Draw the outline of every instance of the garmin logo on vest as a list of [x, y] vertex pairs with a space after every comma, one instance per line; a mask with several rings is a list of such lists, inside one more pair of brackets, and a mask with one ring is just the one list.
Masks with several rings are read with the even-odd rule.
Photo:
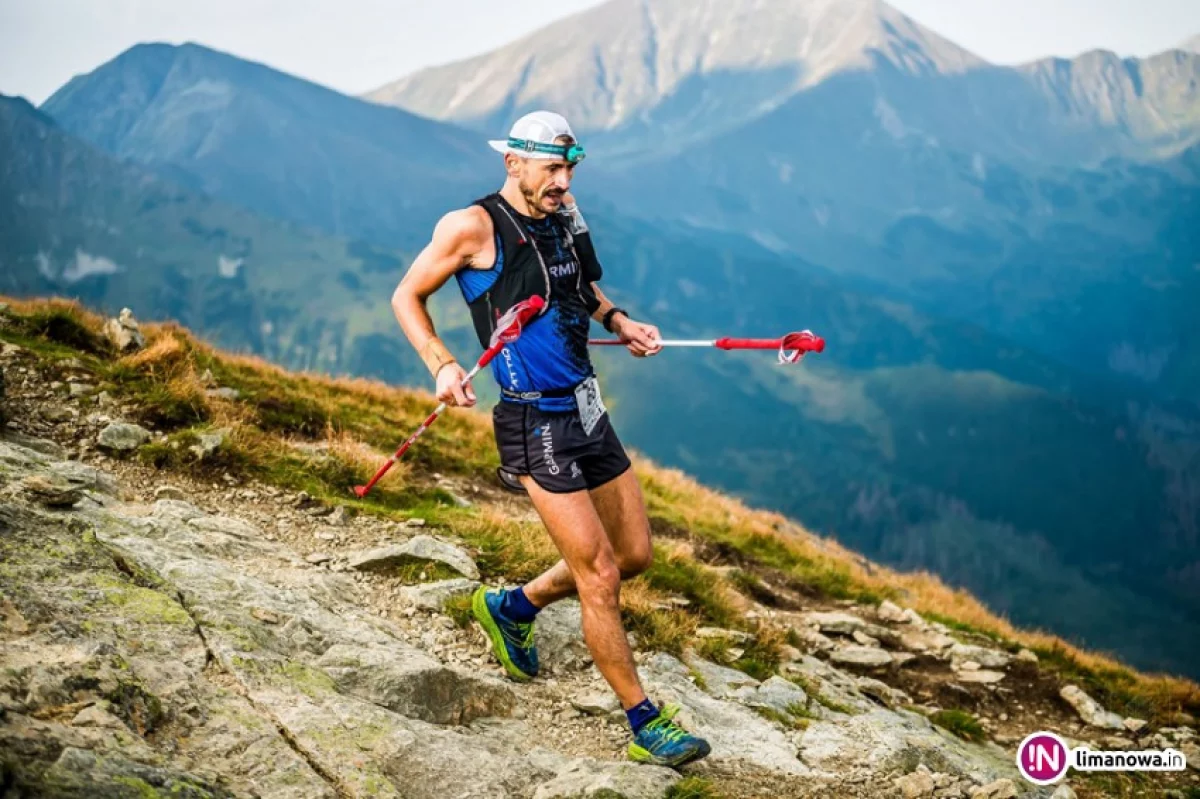
[[574, 260], [564, 264], [548, 266], [548, 272], [555, 278], [561, 278], [575, 275], [578, 271], [578, 265]]

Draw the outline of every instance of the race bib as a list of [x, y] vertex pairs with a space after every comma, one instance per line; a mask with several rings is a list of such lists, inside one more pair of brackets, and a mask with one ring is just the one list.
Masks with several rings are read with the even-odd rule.
[[580, 419], [585, 435], [590, 435], [607, 410], [601, 396], [596, 377], [590, 377], [581, 383], [575, 390], [575, 395]]

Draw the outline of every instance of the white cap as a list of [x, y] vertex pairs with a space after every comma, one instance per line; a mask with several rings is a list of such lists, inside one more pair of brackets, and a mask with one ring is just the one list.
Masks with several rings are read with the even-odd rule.
[[574, 141], [575, 137], [570, 126], [564, 117], [556, 113], [542, 110], [529, 113], [517, 120], [510, 129], [509, 140], [488, 140], [488, 144], [497, 152], [514, 154], [525, 158], [546, 159], [556, 159], [558, 155], [510, 146], [509, 141], [513, 139], [539, 144], [553, 145], [559, 137], [568, 136]]

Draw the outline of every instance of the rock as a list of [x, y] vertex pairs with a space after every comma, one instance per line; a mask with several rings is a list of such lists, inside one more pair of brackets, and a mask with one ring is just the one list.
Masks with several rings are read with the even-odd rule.
[[917, 659], [917, 655], [909, 652], [892, 652], [893, 664], [897, 667], [903, 667], [904, 665]]
[[750, 707], [757, 707], [769, 709], [784, 716], [791, 715], [796, 708], [808, 709], [811, 701], [803, 689], [790, 681], [776, 675], [754, 687], [744, 688], [736, 693], [738, 700]]
[[987, 684], [991, 684], [998, 683], [1006, 677], [1005, 673], [996, 671], [977, 669], [975, 670], [966, 670], [959, 672], [956, 679], [960, 682], [968, 683]]
[[952, 670], [965, 671], [978, 671], [981, 667], [979, 663], [972, 661], [962, 661], [964, 662], [954, 661], [951, 666]]
[[918, 628], [924, 628], [926, 625], [925, 620], [914, 610], [910, 608], [906, 608], [902, 614], [904, 622]]
[[591, 664], [592, 658], [582, 636], [582, 615], [578, 600], [568, 599], [551, 604], [538, 614], [535, 632], [540, 661], [551, 670], [581, 668]]
[[902, 690], [894, 688], [879, 680], [867, 677], [856, 677], [855, 682], [860, 692], [869, 697], [875, 698], [886, 707], [894, 708], [912, 703], [911, 697]]
[[149, 441], [152, 436], [151, 432], [136, 424], [120, 423], [114, 423], [108, 425], [100, 434], [97, 441], [99, 447], [106, 450], [117, 452], [126, 452], [134, 450]]
[[1003, 778], [975, 788], [970, 793], [970, 799], [1016, 799], [1018, 792], [1013, 780], [1007, 778]]
[[859, 644], [864, 646], [875, 647], [879, 646], [879, 640], [866, 634], [860, 630], [855, 630], [852, 635], [853, 640]]
[[425, 519], [419, 518], [410, 518], [403, 523], [403, 527], [412, 529], [415, 528], [424, 528], [427, 523]]
[[902, 623], [906, 621], [903, 609], [890, 601], [885, 599], [880, 604], [877, 609], [877, 614], [881, 620], [896, 623]]
[[82, 499], [83, 495], [80, 489], [63, 480], [52, 480], [43, 475], [36, 474], [27, 476], [21, 480], [22, 492], [29, 500], [50, 508], [63, 508], [73, 506]]
[[1106, 736], [1103, 740], [1103, 745], [1106, 750], [1114, 750], [1121, 751], [1128, 750], [1133, 748], [1133, 743], [1127, 739], [1120, 736]]
[[313, 553], [305, 557], [306, 562], [316, 565], [319, 565], [328, 562], [332, 560], [332, 556], [325, 553]]
[[856, 630], [874, 637], [886, 640], [893, 635], [885, 628], [872, 624], [857, 616], [843, 611], [834, 611], [830, 612], [809, 612], [802, 615], [806, 624], [817, 628], [824, 633], [835, 633], [851, 637]]
[[225, 443], [230, 433], [230, 429], [223, 428], [197, 434], [197, 443], [189, 446], [189, 450], [197, 459], [202, 461], [211, 457], [218, 452]]
[[1126, 729], [1135, 735], [1147, 727], [1148, 722], [1144, 720], [1133, 718], [1124, 718], [1123, 724]]
[[181, 489], [172, 485], [167, 484], [156, 487], [154, 494], [155, 500], [163, 500], [161, 499], [184, 501], [187, 499], [187, 494]]
[[668, 654], [657, 653], [646, 661], [640, 670], [647, 692], [659, 703], [674, 702], [680, 705], [679, 721], [686, 729], [708, 740], [713, 750], [708, 760], [711, 764], [734, 766], [741, 761], [786, 774], [803, 775], [810, 770], [796, 758], [795, 745], [777, 725], [763, 718], [756, 712], [737, 703], [715, 699], [690, 682], [687, 666]]
[[1037, 664], [1039, 660], [1038, 656], [1032, 651], [1026, 648], [1022, 648], [1016, 656], [1016, 660], [1027, 663]]
[[69, 385], [69, 397], [76, 398], [86, 396], [94, 392], [95, 388], [92, 384], [81, 382], [74, 382]]
[[345, 506], [339, 505], [333, 511], [326, 519], [326, 523], [333, 527], [347, 527], [352, 516]]
[[145, 339], [135, 318], [129, 308], [123, 308], [118, 317], [114, 319], [110, 318], [105, 325], [104, 334], [119, 352], [126, 352], [140, 349], [145, 346]]
[[738, 689], [759, 686], [759, 681], [740, 671], [713, 663], [689, 652], [684, 658], [684, 662], [699, 675], [703, 681], [704, 689], [711, 695], [718, 698], [731, 698]]
[[[877, 708], [876, 704], [861, 693], [855, 677], [811, 656], [806, 656], [796, 663], [786, 664], [783, 668], [785, 675], [794, 677], [799, 680], [808, 694], [822, 704], [831, 704], [847, 713], [868, 712]], [[824, 712], [823, 707], [817, 715], [827, 716], [835, 711]]]
[[437, 561], [444, 563], [470, 579], [479, 579], [479, 572], [475, 563], [464, 550], [426, 535], [419, 535], [402, 544], [383, 547], [363, 552], [352, 553], [349, 557], [350, 566], [359, 570], [375, 570], [402, 563], [412, 559]]
[[624, 718], [624, 712], [619, 700], [610, 690], [601, 692], [591, 693], [574, 697], [569, 700], [571, 705], [577, 710], [589, 716], [606, 717], [617, 717]]
[[533, 795], [534, 799], [661, 799], [680, 778], [679, 773], [665, 767], [649, 766], [626, 762], [605, 762], [589, 759], [580, 759], [559, 773], [554, 779], [539, 786]]
[[994, 669], [1007, 667], [1013, 659], [1012, 655], [1002, 651], [979, 646], [956, 643], [948, 649], [952, 661], [957, 663], [970, 662], [975, 662], [981, 667]]
[[889, 667], [894, 662], [891, 654], [885, 650], [874, 647], [860, 646], [848, 646], [830, 651], [829, 658], [831, 662], [847, 666], [872, 669]]
[[914, 763], [925, 763], [930, 770], [960, 777], [969, 776], [977, 783], [1005, 778], [1016, 779], [1019, 775], [1011, 756], [999, 748], [968, 743], [938, 729], [926, 718], [910, 711], [875, 708], [872, 712], [833, 720], [811, 722], [799, 740], [799, 757], [807, 766], [827, 772], [876, 775], [892, 770], [904, 771], [912, 768]]
[[897, 778], [893, 783], [905, 799], [921, 799], [932, 796], [936, 787], [931, 773], [927, 769], [915, 771]]
[[836, 645], [834, 641], [821, 633], [809, 627], [792, 628], [800, 642], [811, 652], [831, 651]]
[[453, 597], [472, 594], [480, 585], [479, 581], [462, 578], [453, 579], [402, 587], [399, 594], [402, 601], [409, 605], [429, 610], [437, 611], [441, 610], [446, 601]]
[[1077, 799], [1077, 794], [1070, 786], [1065, 783], [1061, 783], [1054, 791], [1051, 795], [1050, 799]]
[[1121, 730], [1125, 728], [1122, 717], [1106, 710], [1097, 702], [1076, 685], [1066, 685], [1060, 691], [1060, 696], [1073, 707], [1082, 719], [1089, 725], [1102, 728]]
[[14, 430], [4, 430], [2, 436], [5, 441], [52, 458], [61, 460], [66, 458], [66, 453], [60, 445], [53, 441], [29, 436]]
[[232, 401], [236, 400], [240, 398], [240, 391], [234, 388], [228, 387], [217, 387], [219, 388], [207, 389], [205, 392], [206, 396], [210, 398]]
[[90, 705], [77, 713], [70, 723], [74, 726], [81, 727], [96, 727], [116, 729], [126, 729], [126, 725], [117, 717], [110, 712], [108, 702]]
[[384, 645], [337, 644], [329, 648], [314, 664], [328, 675], [340, 690], [406, 716], [438, 724], [466, 724], [476, 718], [508, 715], [516, 705], [516, 697], [507, 683], [445, 667], [428, 655], [399, 641], [392, 641]]
[[899, 645], [905, 649], [915, 652], [932, 652], [937, 653], [952, 647], [957, 643], [952, 637], [935, 631], [905, 630], [899, 634]]
[[264, 623], [271, 624], [279, 624], [283, 621], [283, 617], [279, 614], [271, 610], [263, 608], [251, 608], [250, 615], [254, 618]]

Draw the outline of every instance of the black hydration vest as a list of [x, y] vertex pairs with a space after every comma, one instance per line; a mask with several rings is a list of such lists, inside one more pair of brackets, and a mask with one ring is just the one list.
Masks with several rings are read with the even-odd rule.
[[[496, 321], [517, 303], [534, 295], [543, 297], [547, 310], [551, 304], [552, 283], [545, 261], [514, 208], [497, 192], [480, 199], [472, 204], [482, 206], [490, 216], [502, 252], [496, 255], [502, 266], [500, 274], [490, 288], [468, 303], [473, 323], [481, 345], [486, 349], [490, 342]], [[562, 213], [552, 215], [553, 224], [558, 225], [580, 268], [577, 287], [590, 315], [600, 306], [590, 285], [603, 275], [588, 229], [579, 216], [575, 224]]]

